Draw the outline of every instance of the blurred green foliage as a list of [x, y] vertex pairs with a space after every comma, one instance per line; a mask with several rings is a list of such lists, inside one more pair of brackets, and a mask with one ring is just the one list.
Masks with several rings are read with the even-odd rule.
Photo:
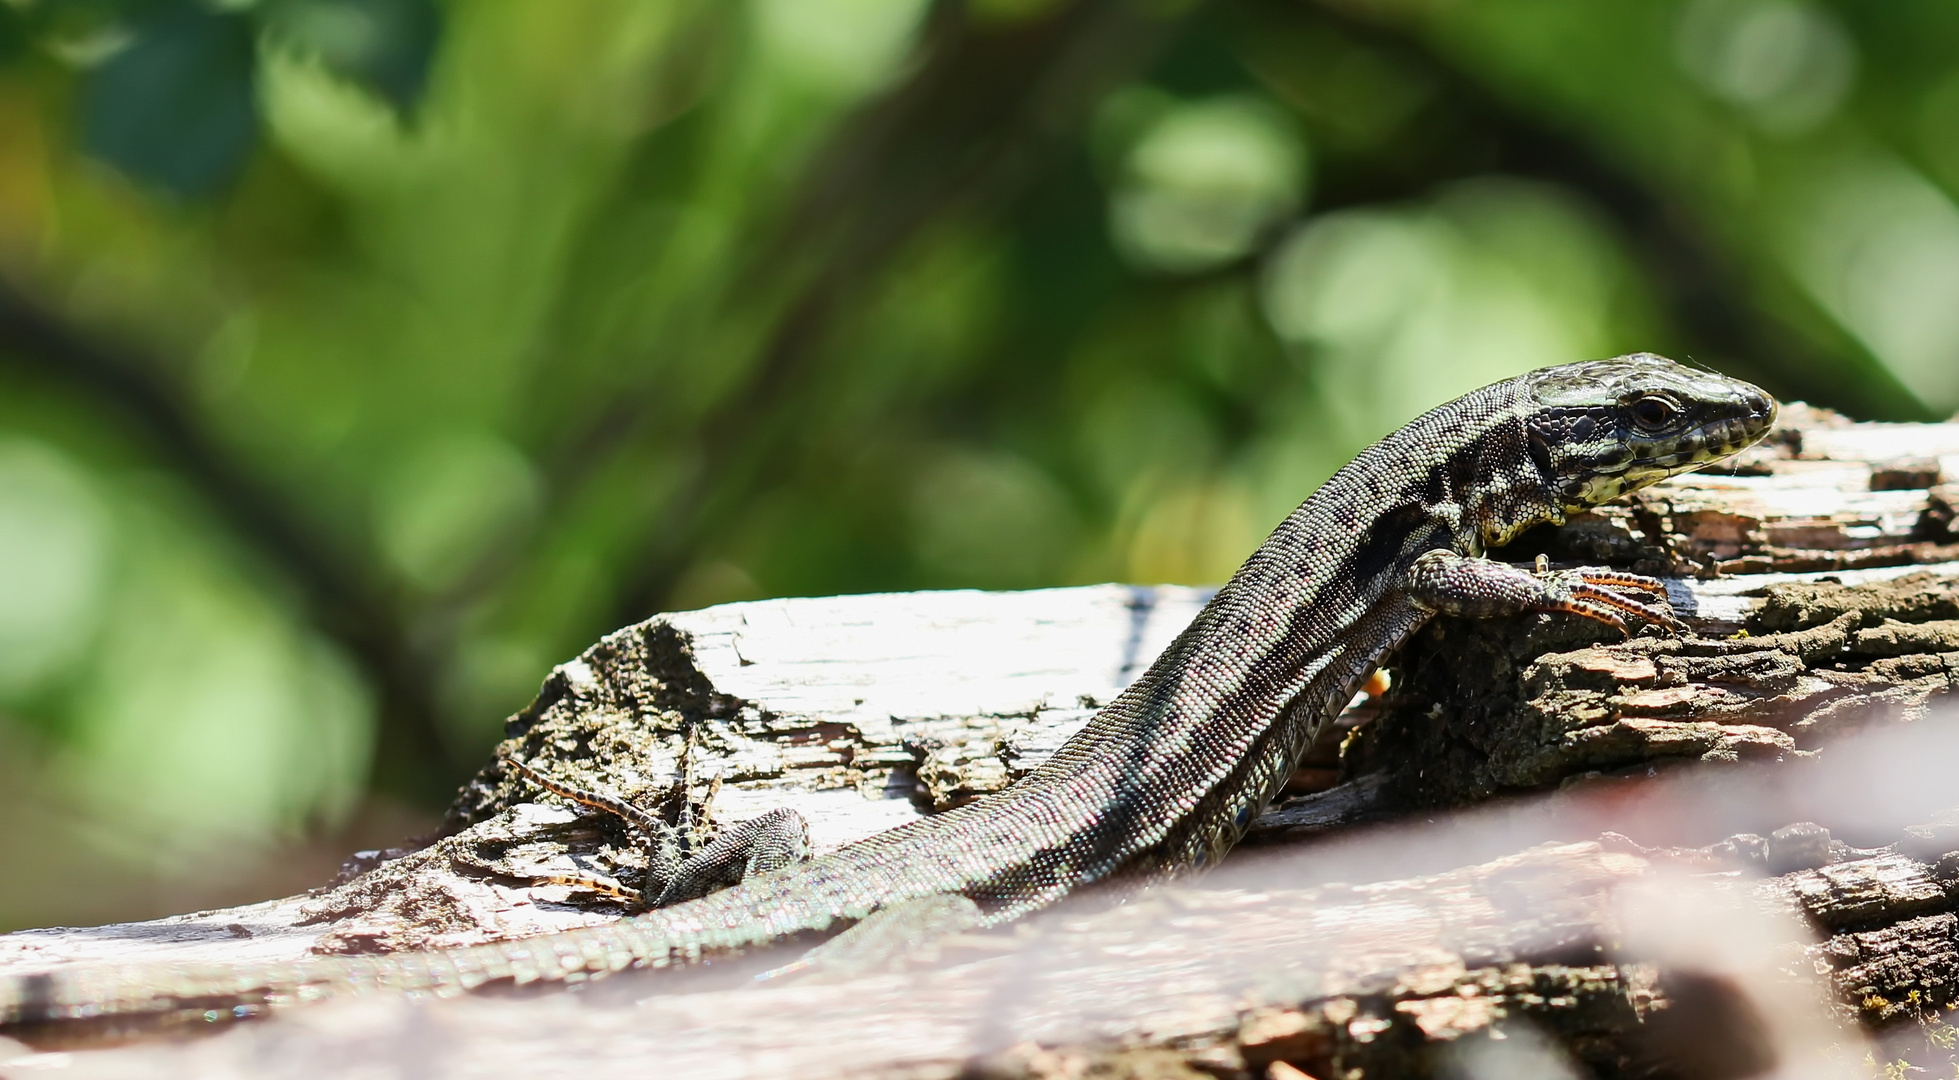
[[865, 590], [1221, 579], [1311, 487], [1373, 438], [1440, 400], [1532, 366], [1648, 348], [1699, 360], [1861, 416], [1916, 419], [1959, 408], [1959, 9], [1925, 0], [1869, 5], [1781, 0], [1217, 0], [552, 0], [225, 0], [0, 0], [0, 866], [0, 925], [95, 919], [306, 883], [269, 872], [309, 836], [326, 850], [428, 816], [550, 668], [610, 629], [654, 612], [755, 597]]

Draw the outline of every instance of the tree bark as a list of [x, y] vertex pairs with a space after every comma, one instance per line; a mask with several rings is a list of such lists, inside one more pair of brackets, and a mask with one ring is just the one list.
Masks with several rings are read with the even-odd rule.
[[[1283, 800], [1218, 874], [1138, 893], [1105, 890], [1011, 931], [943, 942], [901, 972], [753, 987], [737, 977], [781, 957], [620, 980], [570, 994], [312, 1008], [191, 1044], [92, 1050], [61, 1059], [68, 1074], [259, 1075], [298, 1061], [315, 1077], [419, 1060], [457, 1071], [548, 1076], [658, 1059], [677, 1074], [768, 1072], [1019, 1076], [1511, 1074], [1548, 1055], [1606, 1075], [1729, 1076], [1900, 1061], [1948, 1072], [1955, 1039], [1940, 1015], [1959, 1001], [1959, 795], [1938, 699], [1959, 687], [1959, 425], [1858, 425], [1793, 405], [1774, 439], [1722, 474], [1688, 476], [1518, 541], [1504, 555], [1663, 574], [1692, 634], [1620, 639], [1565, 617], [1433, 623], [1390, 660], [1391, 688], [1355, 702], [1308, 755]], [[961, 592], [767, 601], [668, 615], [616, 632], [552, 673], [535, 703], [511, 719], [501, 752], [568, 785], [624, 798], [698, 836], [780, 805], [803, 812], [818, 852], [1003, 788], [1038, 764], [1150, 662], [1209, 595], [1195, 588], [1101, 586], [1011, 594]], [[543, 792], [498, 759], [461, 790], [438, 839], [354, 858], [337, 880], [301, 897], [126, 926], [0, 936], [0, 975], [87, 963], [234, 962], [444, 946], [518, 937], [618, 918], [647, 867], [644, 839], [615, 817]], [[0, 1074], [38, 1075], [51, 1057], [0, 1059]]]

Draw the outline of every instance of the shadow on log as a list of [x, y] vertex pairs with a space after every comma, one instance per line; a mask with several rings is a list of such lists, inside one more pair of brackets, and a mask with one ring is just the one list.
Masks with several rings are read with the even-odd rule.
[[[0, 1057], [0, 1075], [338, 1076], [392, 1067], [538, 1077], [658, 1062], [675, 1074], [1342, 1077], [1571, 1075], [1712, 1077], [1953, 1067], [1956, 1031], [1943, 1018], [1959, 995], [1959, 766], [1937, 700], [1959, 686], [1959, 425], [1854, 425], [1796, 405], [1773, 443], [1751, 450], [1729, 474], [1687, 476], [1519, 541], [1506, 554], [1664, 574], [1692, 635], [1611, 640], [1588, 622], [1537, 617], [1471, 625], [1438, 620], [1394, 657], [1386, 692], [1356, 701], [1309, 754], [1281, 802], [1219, 873], [1174, 887], [1104, 891], [1002, 932], [954, 939], [902, 972], [833, 983], [744, 984], [765, 956], [695, 974], [617, 978], [577, 992], [424, 1003], [378, 1000], [308, 1010], [192, 1043]], [[617, 632], [551, 674], [536, 702], [509, 721], [506, 744], [458, 796], [439, 839], [353, 858], [337, 880], [299, 898], [124, 926], [0, 936], [0, 974], [96, 963], [263, 961], [510, 939], [617, 918], [649, 868], [643, 839], [619, 819], [544, 791], [503, 758], [571, 786], [606, 792], [699, 837], [782, 805], [804, 814], [818, 852], [1001, 789], [1037, 765], [1150, 662], [1208, 596], [1200, 588], [1104, 586], [1014, 594], [940, 593], [757, 602], [665, 616]]]

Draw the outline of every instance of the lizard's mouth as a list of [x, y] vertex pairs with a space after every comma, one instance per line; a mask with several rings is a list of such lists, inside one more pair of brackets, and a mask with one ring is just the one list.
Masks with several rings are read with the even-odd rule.
[[1721, 414], [1664, 437], [1645, 437], [1631, 444], [1632, 453], [1623, 467], [1589, 476], [1582, 484], [1572, 508], [1595, 506], [1667, 478], [1695, 470], [1744, 450], [1764, 438], [1772, 428], [1779, 409], [1774, 399], [1752, 387]]
[[1776, 403], [1765, 395], [1759, 395], [1758, 400], [1749, 403], [1748, 410], [1738, 415], [1715, 419], [1686, 431], [1676, 438], [1653, 445], [1651, 453], [1638, 455], [1629, 470], [1654, 473], [1654, 480], [1690, 471], [1739, 452], [1764, 438], [1772, 428], [1777, 412]]

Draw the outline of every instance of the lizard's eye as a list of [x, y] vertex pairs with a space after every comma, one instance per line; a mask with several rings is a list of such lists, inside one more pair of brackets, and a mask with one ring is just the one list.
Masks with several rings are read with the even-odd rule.
[[1662, 396], [1654, 395], [1637, 399], [1630, 406], [1630, 411], [1635, 424], [1641, 429], [1650, 431], [1662, 429], [1672, 422], [1678, 414], [1678, 409], [1672, 401]]

